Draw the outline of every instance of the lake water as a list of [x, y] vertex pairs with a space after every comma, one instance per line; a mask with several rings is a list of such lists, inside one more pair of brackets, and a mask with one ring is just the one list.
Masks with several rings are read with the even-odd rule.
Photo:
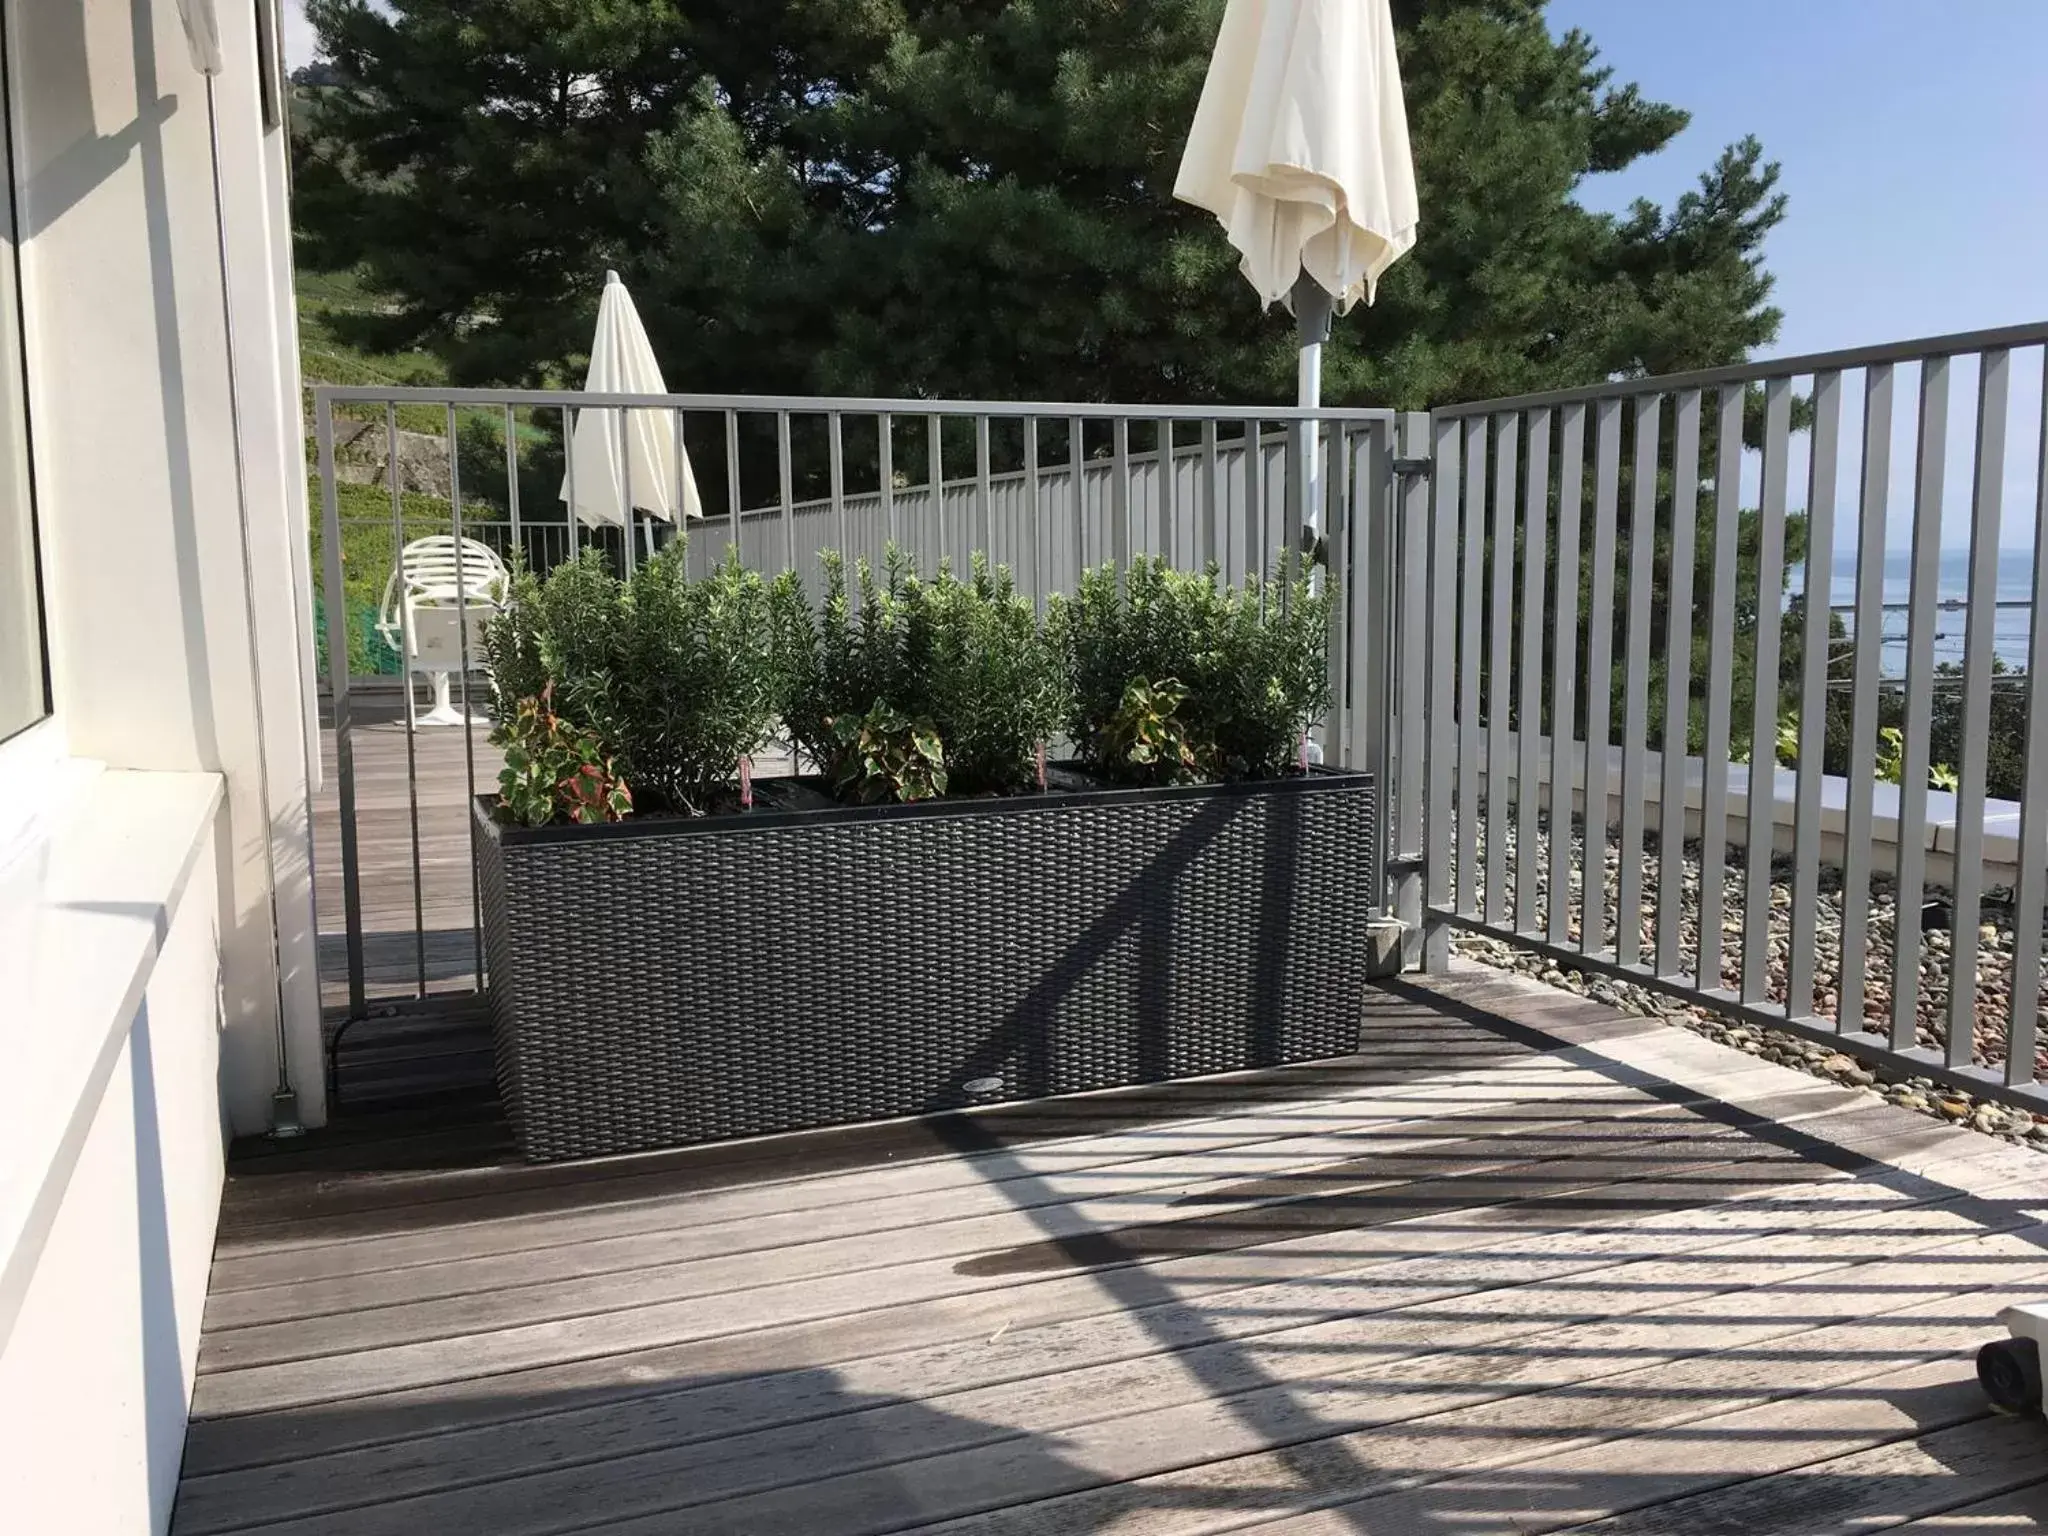
[[[2024, 669], [2029, 645], [2033, 555], [2027, 550], [2002, 550], [1998, 560], [1996, 598], [2001, 605], [1994, 614], [1994, 653], [2010, 667]], [[1886, 676], [1902, 676], [1905, 670], [1907, 617], [1905, 606], [1910, 596], [1911, 556], [1908, 550], [1893, 550], [1886, 553], [1883, 580], [1883, 620], [1882, 671]], [[1837, 552], [1834, 557], [1831, 601], [1849, 632], [1853, 634], [1856, 575], [1854, 551]], [[1937, 610], [1935, 656], [1937, 663], [1963, 661], [1966, 611], [1960, 606]], [[1952, 550], [1940, 554], [1937, 591], [1940, 602], [1964, 603], [1969, 588], [1968, 551]], [[1805, 579], [1802, 567], [1791, 568], [1790, 591], [1802, 591]]]

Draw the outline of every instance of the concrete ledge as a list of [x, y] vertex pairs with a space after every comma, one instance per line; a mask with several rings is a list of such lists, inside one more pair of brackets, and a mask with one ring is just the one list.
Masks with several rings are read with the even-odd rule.
[[[2016, 802], [1992, 799], [1986, 801], [1983, 848], [1985, 878], [1988, 885], [2011, 885], [2018, 877], [2021, 806]], [[1928, 856], [1928, 879], [1945, 881], [1952, 876], [1957, 834], [1957, 797], [1951, 793], [1929, 790], [1920, 836]], [[1820, 779], [1819, 825], [1822, 863], [1840, 867], [1848, 826], [1849, 780], [1825, 774]], [[1881, 871], [1895, 864], [1899, 840], [1901, 786], [1879, 782], [1873, 786], [1871, 832], [1873, 865]], [[1772, 768], [1773, 849], [1784, 853], [1792, 848], [1799, 774], [1792, 769]], [[1747, 842], [1750, 764], [1730, 762], [1724, 808], [1730, 844]], [[1689, 756], [1684, 765], [1686, 835], [1699, 836], [1705, 799], [1705, 761]], [[1644, 751], [1646, 824], [1653, 832], [1659, 824], [1664, 754]], [[1607, 801], [1609, 822], [1619, 821], [1623, 749], [1611, 746], [1607, 752]], [[1571, 765], [1574, 809], [1585, 809], [1586, 751], [1584, 743], [1567, 743], [1566, 752]], [[1552, 739], [1538, 737], [1536, 784], [1546, 800], [1552, 776]], [[1516, 733], [1509, 733], [1505, 764], [1507, 785], [1519, 785], [1520, 741]], [[1478, 759], [1480, 784], [1487, 783], [1489, 745], [1484, 732], [1480, 734]]]
[[105, 772], [86, 777], [32, 848], [25, 849], [0, 877], [0, 977], [5, 977], [6, 1007], [0, 1011], [0, 1045], [7, 1067], [0, 1075], [0, 1342], [5, 1340], [46, 1234], [198, 862], [210, 847], [222, 782], [214, 775]]

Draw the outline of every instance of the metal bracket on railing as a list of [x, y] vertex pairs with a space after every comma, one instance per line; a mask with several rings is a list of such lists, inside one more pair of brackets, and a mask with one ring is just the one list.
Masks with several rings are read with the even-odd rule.
[[1417, 476], [1428, 479], [1431, 475], [1433, 468], [1433, 460], [1428, 457], [1396, 457], [1393, 461], [1393, 470], [1396, 476]]
[[1417, 874], [1426, 872], [1427, 865], [1425, 857], [1419, 854], [1388, 855], [1385, 861], [1385, 868], [1389, 877], [1413, 873]]

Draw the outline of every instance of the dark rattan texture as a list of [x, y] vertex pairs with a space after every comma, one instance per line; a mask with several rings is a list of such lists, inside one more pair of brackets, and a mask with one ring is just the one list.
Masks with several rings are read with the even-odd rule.
[[502, 838], [480, 806], [479, 864], [501, 1090], [526, 1155], [544, 1161], [829, 1125], [1330, 1057], [1354, 1050], [1366, 971], [1376, 790], [1369, 775], [1333, 774], [1261, 788], [963, 804], [957, 813], [850, 816], [662, 835]]

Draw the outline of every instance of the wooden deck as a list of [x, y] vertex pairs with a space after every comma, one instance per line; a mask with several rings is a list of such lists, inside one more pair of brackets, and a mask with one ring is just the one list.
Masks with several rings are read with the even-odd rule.
[[2048, 1162], [1678, 1033], [1488, 973], [1375, 995], [1359, 1056], [1331, 1064], [910, 1123], [575, 1165], [518, 1166], [487, 1095], [357, 1118], [294, 1148], [239, 1160], [228, 1189], [175, 1532], [642, 1536], [886, 1533], [1368, 1533], [2026, 1531], [2048, 1524], [2048, 1427], [1989, 1414], [1970, 1364], [2003, 1303], [2048, 1292]]

